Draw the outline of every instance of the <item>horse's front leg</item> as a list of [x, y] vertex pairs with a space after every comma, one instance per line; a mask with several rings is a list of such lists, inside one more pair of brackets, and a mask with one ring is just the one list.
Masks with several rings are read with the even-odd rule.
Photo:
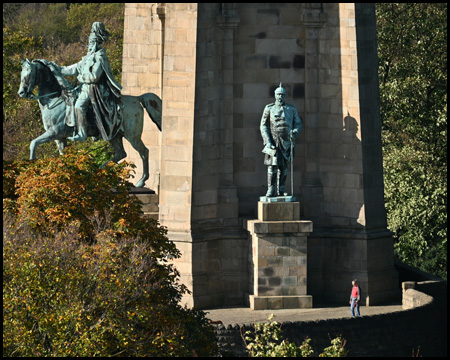
[[61, 140], [56, 139], [55, 141], [59, 151], [60, 155], [62, 155], [64, 154], [64, 150], [67, 145], [67, 139], [65, 138]]
[[36, 159], [36, 150], [37, 146], [41, 145], [41, 144], [49, 142], [56, 139], [56, 134], [53, 132], [48, 131], [46, 132], [30, 142], [30, 160], [32, 160]]

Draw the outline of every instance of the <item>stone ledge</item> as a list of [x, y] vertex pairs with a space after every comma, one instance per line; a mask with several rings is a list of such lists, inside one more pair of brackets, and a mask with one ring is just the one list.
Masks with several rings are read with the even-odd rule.
[[289, 221], [268, 221], [252, 220], [248, 220], [246, 225], [246, 230], [253, 234], [266, 234], [289, 233], [311, 233], [313, 230], [313, 225], [312, 221], [305, 220]]
[[312, 295], [292, 296], [261, 296], [249, 295], [250, 308], [253, 310], [265, 310], [288, 309], [309, 308], [313, 308]]
[[158, 204], [159, 202], [159, 195], [157, 194], [131, 194], [137, 197], [143, 204]]

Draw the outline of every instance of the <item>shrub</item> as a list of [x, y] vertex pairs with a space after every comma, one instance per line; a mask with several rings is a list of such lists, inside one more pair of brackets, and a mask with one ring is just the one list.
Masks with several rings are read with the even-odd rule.
[[331, 346], [324, 349], [323, 353], [320, 354], [319, 357], [344, 357], [347, 355], [347, 351], [345, 348], [346, 340], [341, 338], [342, 337], [338, 337], [336, 338], [331, 340]]
[[[31, 163], [17, 178], [15, 208], [3, 208], [3, 356], [187, 356], [191, 355], [208, 356], [215, 354], [217, 347], [214, 333], [203, 312], [182, 307], [179, 302], [188, 289], [179, 282], [179, 273], [169, 260], [181, 256], [174, 244], [166, 238], [167, 230], [157, 224], [156, 220], [142, 218], [139, 201], [127, 193], [129, 170], [123, 165], [110, 164], [102, 170], [94, 166], [92, 158], [83, 152], [75, 153], [68, 151], [66, 155], [54, 159], [40, 160]], [[110, 192], [113, 186], [117, 192]]]
[[[314, 352], [310, 345], [311, 338], [306, 338], [300, 347], [293, 343], [283, 339], [280, 323], [271, 320], [275, 317], [271, 314], [268, 318], [268, 323], [255, 323], [255, 331], [253, 335], [251, 331], [245, 332], [244, 341], [251, 357], [307, 357], [312, 356]], [[330, 341], [332, 346], [326, 348], [318, 357], [345, 357], [347, 352], [344, 348], [346, 341], [339, 337]]]
[[12, 162], [14, 161], [3, 160], [3, 199], [16, 199], [17, 197], [15, 190], [15, 185], [17, 177], [23, 169], [27, 166], [27, 162], [23, 161], [18, 161]]
[[80, 227], [79, 232], [81, 238], [87, 241], [92, 240], [94, 232], [94, 223], [87, 220], [98, 213], [101, 219], [107, 215], [111, 217], [112, 226], [116, 236], [121, 235], [133, 236], [146, 228], [139, 219], [141, 215], [141, 204], [137, 198], [129, 195], [128, 188], [132, 184], [127, 181], [131, 175], [131, 169], [130, 164], [123, 162], [119, 164], [110, 163], [100, 170], [93, 157], [87, 151], [68, 148], [63, 156], [54, 158], [40, 159], [27, 163], [20, 172], [15, 181], [15, 192], [18, 197], [16, 203], [16, 211], [20, 219], [42, 234], [47, 234], [55, 229], [60, 230], [72, 223], [76, 223]]

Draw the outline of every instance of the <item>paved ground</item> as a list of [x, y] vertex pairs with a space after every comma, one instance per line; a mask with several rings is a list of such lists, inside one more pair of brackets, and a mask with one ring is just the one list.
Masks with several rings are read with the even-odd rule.
[[[208, 309], [204, 310], [207, 314], [207, 318], [213, 321], [221, 321], [225, 326], [238, 324], [241, 325], [267, 321], [268, 316], [273, 313], [276, 321], [280, 322], [291, 321], [312, 321], [337, 318], [347, 318], [351, 317], [350, 306], [339, 307], [328, 305], [318, 305], [311, 309], [297, 309], [275, 310], [251, 310], [250, 308], [236, 307], [232, 307], [216, 309]], [[400, 311], [402, 310], [401, 302], [398, 302], [383, 306], [361, 306], [360, 309], [361, 316], [365, 316]]]

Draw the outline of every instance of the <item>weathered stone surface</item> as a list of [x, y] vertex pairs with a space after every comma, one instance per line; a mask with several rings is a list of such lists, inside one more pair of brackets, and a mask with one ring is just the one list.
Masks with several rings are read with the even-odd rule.
[[[255, 310], [312, 307], [312, 297], [307, 295], [307, 236], [312, 230], [312, 222], [296, 220], [275, 221], [247, 220], [246, 229], [251, 233], [252, 251], [249, 266], [253, 271], [253, 275], [250, 279], [250, 288], [253, 288], [253, 294], [249, 296], [250, 307]], [[289, 218], [299, 218], [299, 203], [264, 203], [260, 202], [258, 208], [258, 218]]]
[[294, 309], [313, 308], [313, 300], [312, 296], [307, 295], [299, 296], [258, 296], [250, 295], [250, 308], [253, 310], [266, 310], [289, 309]]
[[283, 221], [300, 220], [300, 203], [298, 202], [265, 203], [260, 201], [258, 204], [258, 219], [262, 221]]
[[249, 220], [247, 223], [247, 229], [248, 231], [260, 234], [277, 233], [309, 233], [313, 231], [313, 227], [312, 222], [307, 220], [287, 221], [271, 221]]
[[[301, 203], [299, 217], [282, 223], [263, 224], [260, 219], [249, 222], [247, 229], [259, 233], [266, 242], [268, 233], [308, 234], [308, 292], [321, 300], [342, 302], [347, 299], [351, 279], [357, 277], [371, 303], [387, 298], [398, 289], [397, 275], [393, 269], [392, 238], [387, 230], [383, 196], [381, 137], [377, 83], [376, 27], [373, 4], [337, 3], [282, 3], [273, 5], [250, 3], [126, 3], [125, 8], [123, 75], [123, 94], [139, 95], [146, 92], [157, 93], [163, 100], [163, 130], [159, 135], [148, 117], [144, 122], [144, 141], [150, 152], [150, 178], [146, 183], [159, 194], [159, 213], [161, 224], [169, 228], [169, 238], [182, 247], [190, 243], [188, 258], [192, 264], [183, 266], [182, 276], [193, 293], [188, 302], [194, 306], [220, 305], [244, 302], [249, 292], [249, 278], [254, 275], [247, 269], [247, 258], [252, 251], [242, 226], [247, 226], [245, 219], [257, 219], [257, 203], [267, 184], [266, 168], [263, 161], [259, 124], [264, 106], [273, 100], [273, 92], [281, 81], [304, 124], [303, 131], [297, 139], [294, 163], [294, 195]], [[266, 266], [279, 263], [286, 246], [279, 237], [274, 237], [278, 250], [264, 249], [274, 254], [257, 260]], [[198, 253], [195, 244], [211, 245], [210, 256]], [[277, 276], [306, 276], [297, 267], [288, 275], [277, 269]], [[127, 144], [128, 160], [139, 162], [139, 155]], [[305, 250], [289, 245], [290, 256], [300, 256]], [[239, 255], [232, 253], [231, 246], [239, 248]], [[285, 188], [290, 189], [289, 175]]]

